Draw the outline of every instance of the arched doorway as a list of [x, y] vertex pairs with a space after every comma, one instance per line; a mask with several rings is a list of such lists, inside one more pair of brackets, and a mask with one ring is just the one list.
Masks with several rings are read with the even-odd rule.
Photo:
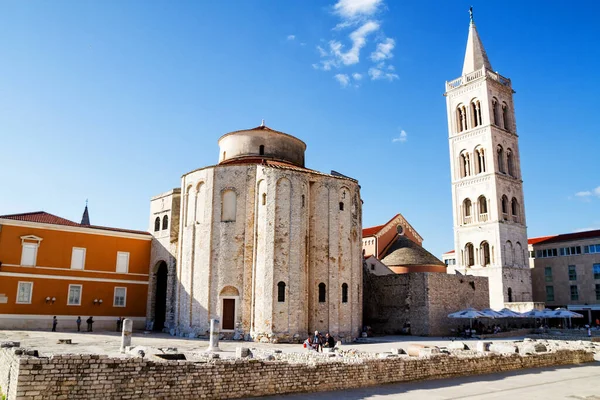
[[168, 269], [167, 264], [163, 261], [161, 261], [158, 267], [156, 274], [155, 306], [155, 315], [153, 329], [155, 331], [162, 331], [164, 327], [165, 321], [166, 311], [167, 289]]

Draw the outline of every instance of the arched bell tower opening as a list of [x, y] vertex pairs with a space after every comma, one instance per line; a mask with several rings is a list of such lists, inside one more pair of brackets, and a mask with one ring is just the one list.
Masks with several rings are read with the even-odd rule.
[[158, 265], [156, 276], [155, 303], [155, 315], [153, 329], [155, 331], [161, 332], [164, 328], [166, 319], [167, 303], [167, 291], [168, 269], [166, 262], [162, 261]]

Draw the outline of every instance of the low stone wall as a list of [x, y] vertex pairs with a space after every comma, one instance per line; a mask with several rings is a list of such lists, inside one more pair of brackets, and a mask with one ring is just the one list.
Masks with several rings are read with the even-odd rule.
[[510, 338], [521, 337], [530, 335], [533, 331], [533, 329], [520, 329], [509, 331], [501, 332], [494, 334], [487, 334], [477, 335], [482, 339], [491, 339]]
[[[64, 399], [71, 398], [102, 399], [163, 398], [192, 399], [200, 398], [221, 399], [259, 396], [290, 393], [348, 389], [390, 383], [494, 373], [521, 369], [593, 362], [593, 353], [580, 350], [562, 350], [526, 356], [489, 354], [461, 356], [453, 355], [439, 355], [423, 358], [403, 356], [381, 359], [355, 359], [349, 358], [299, 363], [276, 360], [266, 361], [241, 359], [235, 360], [213, 360], [205, 362], [175, 361], [158, 362], [135, 358], [111, 358], [100, 355], [57, 355], [47, 358], [40, 358], [14, 355], [15, 349], [0, 349], [0, 360], [10, 365], [11, 371], [9, 400], [20, 399]], [[7, 367], [2, 368], [3, 378]]]
[[0, 348], [0, 395], [2, 394], [6, 395], [8, 399], [16, 398], [17, 392], [17, 384], [16, 384], [18, 376], [19, 358], [11, 349], [4, 348]]

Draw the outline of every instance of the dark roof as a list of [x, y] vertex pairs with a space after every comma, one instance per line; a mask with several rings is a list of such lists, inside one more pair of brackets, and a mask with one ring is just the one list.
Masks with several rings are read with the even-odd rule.
[[6, 219], [18, 221], [31, 222], [45, 224], [66, 226], [86, 228], [118, 232], [150, 235], [150, 233], [143, 231], [132, 230], [108, 227], [91, 225], [83, 225], [43, 211], [38, 211], [35, 212], [5, 215], [0, 216], [0, 219]]
[[387, 250], [381, 259], [382, 263], [389, 267], [394, 266], [434, 265], [445, 266], [443, 262], [422, 247], [406, 237], [398, 235], [395, 241]]
[[86, 204], [82, 218], [81, 223], [81, 225], [89, 226], [91, 225], [90, 222], [88, 208], [87, 204]]
[[[570, 233], [544, 237], [540, 238], [534, 238], [527, 240], [531, 244], [546, 244], [551, 243], [564, 242], [578, 240], [596, 238], [600, 238], [600, 230], [593, 230], [589, 231]], [[532, 243], [532, 240], [536, 239], [543, 239], [538, 241]]]

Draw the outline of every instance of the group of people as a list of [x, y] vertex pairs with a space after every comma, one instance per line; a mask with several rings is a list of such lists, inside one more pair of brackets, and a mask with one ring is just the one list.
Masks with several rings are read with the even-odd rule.
[[324, 337], [319, 331], [315, 331], [314, 335], [309, 337], [305, 340], [303, 345], [306, 349], [310, 350], [314, 350], [318, 352], [322, 352], [324, 348], [334, 348], [336, 344], [334, 338], [327, 332]]
[[[86, 320], [87, 326], [87, 332], [93, 332], [93, 324], [95, 321], [93, 320], [93, 316], [91, 316]], [[56, 316], [54, 316], [52, 322], [52, 332], [56, 332], [56, 329], [58, 324], [58, 320]], [[77, 330], [79, 333], [81, 330], [81, 324], [82, 320], [80, 316], [78, 316], [76, 320]]]

